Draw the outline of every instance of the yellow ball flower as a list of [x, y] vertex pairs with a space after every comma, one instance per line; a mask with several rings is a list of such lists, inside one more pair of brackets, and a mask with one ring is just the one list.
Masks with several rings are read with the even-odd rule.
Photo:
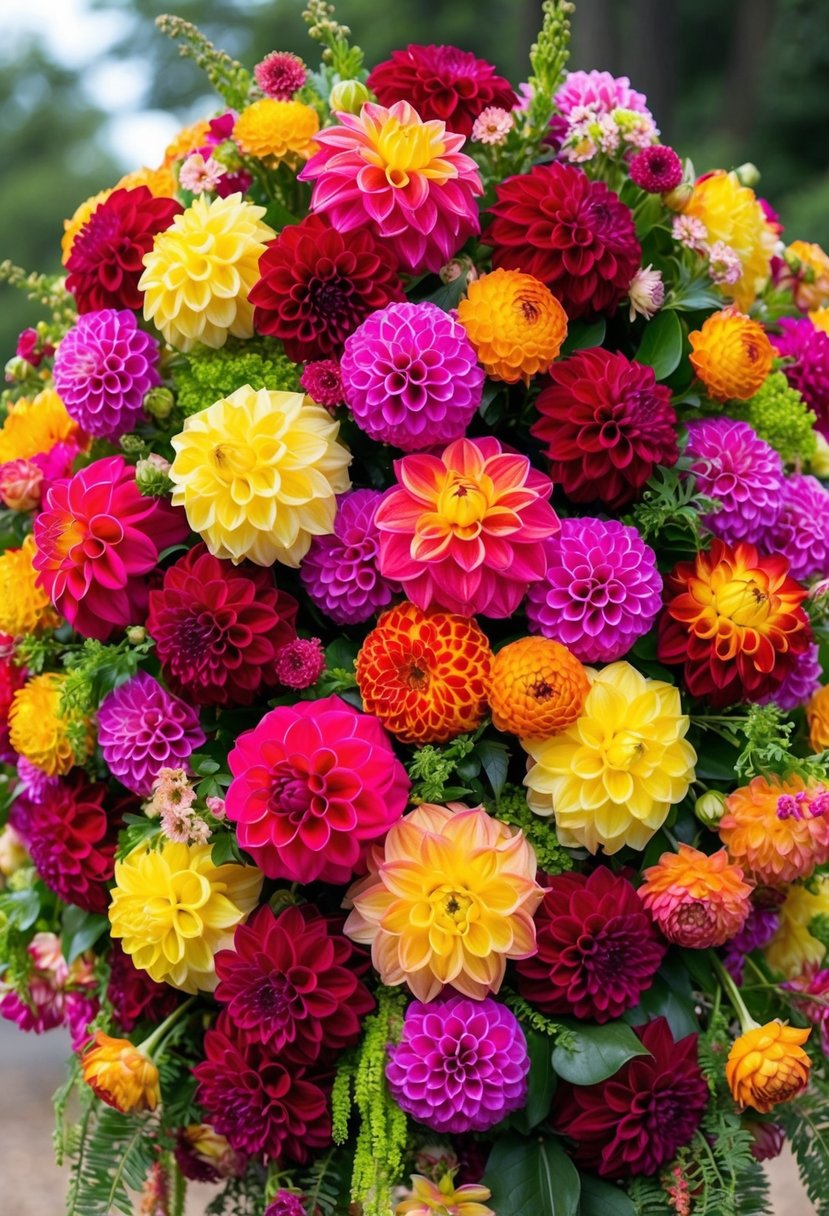
[[71, 217], [63, 221], [64, 232], [61, 241], [61, 262], [65, 266], [71, 254], [75, 239], [98, 206], [105, 201], [114, 192], [114, 187], [103, 190], [83, 201], [76, 209]]
[[776, 1020], [761, 1026], [754, 1027], [741, 1035], [733, 1044], [726, 1063], [726, 1076], [735, 1102], [744, 1107], [749, 1106], [762, 1113], [769, 1113], [777, 1105], [791, 1100], [805, 1088], [809, 1079], [811, 1060], [803, 1048], [811, 1033], [811, 1029], [798, 1029]]
[[5, 420], [0, 431], [0, 464], [49, 452], [57, 443], [73, 439], [78, 433], [78, 425], [68, 414], [61, 399], [53, 389], [44, 389], [32, 399], [20, 398], [10, 406]]
[[597, 673], [587, 669], [593, 679], [580, 716], [564, 733], [543, 741], [522, 740], [522, 745], [532, 759], [525, 779], [530, 809], [542, 816], [554, 815], [559, 838], [565, 846], [583, 846], [595, 854], [601, 845], [609, 855], [628, 845], [642, 850], [664, 822], [672, 805], [683, 799], [694, 776], [695, 751], [685, 739], [690, 719], [682, 713], [679, 689], [664, 682], [647, 678], [626, 662], [620, 660]]
[[794, 884], [788, 888], [785, 900], [780, 909], [780, 919], [777, 931], [765, 949], [764, 954], [770, 966], [788, 979], [798, 978], [809, 966], [821, 964], [824, 954], [824, 945], [809, 933], [809, 923], [815, 917], [829, 915], [829, 878], [823, 877], [811, 883], [810, 887]]
[[90, 1086], [98, 1098], [123, 1113], [157, 1109], [160, 1099], [159, 1073], [153, 1061], [127, 1039], [112, 1037], [98, 1029], [91, 1044], [84, 1052], [82, 1058], [82, 1073], [85, 1083]]
[[143, 167], [125, 175], [118, 181], [114, 189], [132, 189], [142, 186], [146, 186], [154, 197], [167, 198], [175, 198], [178, 187], [177, 179], [169, 166], [163, 164], [156, 168]]
[[708, 316], [701, 329], [688, 334], [692, 350], [690, 361], [696, 374], [713, 400], [722, 402], [732, 399], [744, 400], [753, 396], [761, 387], [771, 371], [774, 352], [767, 335], [759, 323], [731, 309], [726, 309]]
[[[64, 718], [59, 712], [61, 693], [67, 676], [59, 673], [46, 673], [34, 677], [15, 693], [9, 713], [10, 740], [12, 747], [34, 765], [50, 776], [65, 776], [76, 763], [82, 763], [92, 751], [94, 740], [92, 722], [85, 722], [82, 714], [75, 712]], [[73, 737], [81, 741], [81, 754], [76, 754], [73, 744]]]
[[809, 312], [809, 316], [816, 328], [829, 335], [829, 306], [825, 306]]
[[137, 285], [144, 294], [144, 317], [158, 328], [171, 345], [187, 353], [198, 342], [213, 348], [223, 347], [229, 335], [245, 339], [253, 337], [253, 308], [247, 297], [259, 277], [258, 260], [275, 233], [262, 220], [266, 209], [247, 202], [237, 193], [224, 198], [198, 197], [184, 212], [176, 216], [170, 228], [156, 236], [152, 250], [142, 259], [145, 269]]
[[719, 289], [742, 310], [747, 310], [769, 279], [772, 257], [777, 239], [766, 218], [753, 190], [740, 184], [735, 174], [719, 171], [696, 183], [691, 197], [683, 212], [700, 220], [705, 225], [709, 245], [720, 241], [734, 249], [740, 260], [743, 274], [734, 285], [724, 285]]
[[243, 152], [264, 162], [271, 167], [286, 163], [293, 167], [307, 160], [317, 149], [314, 139], [319, 130], [319, 119], [315, 109], [298, 101], [263, 98], [249, 106], [241, 113], [234, 126], [233, 135]]
[[15, 638], [57, 627], [59, 620], [46, 593], [37, 583], [38, 574], [32, 563], [36, 548], [33, 536], [27, 535], [19, 549], [8, 549], [0, 554], [0, 632]]
[[109, 912], [112, 937], [118, 939], [136, 967], [147, 972], [154, 981], [168, 983], [187, 992], [213, 991], [217, 982], [213, 958], [219, 950], [232, 947], [234, 929], [257, 905], [264, 876], [255, 867], [231, 863], [216, 867], [212, 862], [210, 844], [190, 845], [166, 841], [157, 849], [140, 846], [115, 865], [115, 882]]
[[563, 307], [546, 286], [532, 276], [515, 270], [498, 269], [468, 284], [467, 295], [458, 305], [458, 318], [465, 329], [480, 362], [490, 377], [513, 384], [523, 379], [527, 384], [532, 376], [546, 371], [558, 355], [567, 333], [567, 318]]
[[172, 504], [184, 507], [191, 528], [200, 534], [213, 554], [237, 563], [246, 558], [266, 567], [277, 561], [297, 567], [309, 548], [312, 536], [329, 534], [333, 528], [337, 494], [349, 488], [348, 467], [351, 455], [337, 440], [339, 426], [326, 409], [298, 394], [243, 387], [186, 420], [183, 432], [171, 441], [177, 454], [169, 473], [174, 486]]
[[810, 699], [806, 707], [806, 712], [809, 729], [809, 739], [812, 750], [817, 753], [829, 748], [829, 683], [817, 690]]

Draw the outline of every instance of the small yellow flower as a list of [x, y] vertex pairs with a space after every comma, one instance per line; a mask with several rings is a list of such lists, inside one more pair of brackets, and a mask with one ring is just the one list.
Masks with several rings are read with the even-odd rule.
[[319, 119], [315, 109], [298, 101], [263, 98], [249, 106], [241, 113], [234, 126], [233, 135], [243, 152], [263, 161], [271, 167], [286, 163], [293, 167], [307, 160], [317, 149], [314, 139], [319, 130]]
[[203, 119], [184, 127], [179, 130], [165, 149], [163, 161], [164, 166], [170, 166], [190, 152], [204, 145], [210, 130], [209, 120]]
[[762, 1113], [769, 1113], [779, 1104], [789, 1101], [802, 1091], [808, 1083], [811, 1062], [802, 1045], [809, 1039], [812, 1029], [797, 1029], [776, 1020], [761, 1026], [755, 1027], [742, 1034], [732, 1045], [726, 1065], [726, 1076], [735, 1102], [742, 1106], [750, 1106]]
[[809, 933], [809, 924], [815, 916], [829, 916], [829, 877], [822, 877], [812, 882], [809, 887], [795, 883], [788, 888], [785, 900], [780, 909], [780, 919], [776, 933], [763, 952], [770, 966], [788, 979], [793, 979], [800, 975], [812, 965], [819, 965], [823, 959], [825, 946]]
[[30, 680], [15, 693], [9, 714], [10, 742], [16, 751], [49, 776], [62, 776], [67, 774], [75, 764], [82, 763], [92, 751], [94, 740], [92, 723], [87, 721], [85, 739], [81, 730], [72, 731], [72, 735], [79, 735], [84, 741], [83, 753], [77, 756], [70, 735], [71, 728], [83, 724], [83, 716], [75, 712], [67, 718], [59, 714], [62, 687], [68, 676], [57, 673], [45, 673]]
[[52, 606], [47, 595], [37, 582], [38, 575], [31, 562], [37, 549], [33, 537], [28, 534], [19, 549], [8, 549], [0, 554], [0, 632], [15, 638], [57, 627], [59, 619]]
[[154, 197], [169, 198], [175, 198], [178, 186], [174, 173], [170, 167], [164, 164], [156, 168], [142, 167], [123, 176], [116, 185], [114, 189], [132, 189], [142, 186], [146, 186]]
[[491, 1197], [491, 1191], [483, 1185], [469, 1184], [456, 1188], [452, 1173], [446, 1173], [437, 1184], [422, 1175], [411, 1175], [412, 1189], [411, 1197], [397, 1205], [395, 1216], [496, 1216], [493, 1211], [482, 1202]]
[[58, 443], [72, 439], [78, 435], [78, 425], [68, 414], [58, 394], [52, 389], [44, 389], [32, 399], [21, 398], [10, 406], [5, 420], [0, 431], [0, 464], [49, 452]]
[[153, 1061], [127, 1039], [111, 1037], [98, 1029], [92, 1045], [82, 1055], [82, 1072], [84, 1081], [91, 1087], [98, 1098], [123, 1113], [157, 1109], [160, 1099], [159, 1074]]

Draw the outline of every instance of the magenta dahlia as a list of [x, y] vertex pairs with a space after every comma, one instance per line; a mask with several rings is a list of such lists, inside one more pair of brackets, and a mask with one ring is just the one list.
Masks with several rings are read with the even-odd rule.
[[377, 612], [388, 605], [399, 586], [383, 577], [378, 571], [378, 559], [380, 534], [374, 522], [375, 511], [383, 496], [379, 491], [353, 490], [339, 496], [333, 531], [330, 535], [313, 538], [308, 552], [301, 565], [300, 574], [305, 590], [315, 605], [337, 625], [357, 624], [369, 619]]
[[302, 60], [297, 56], [289, 52], [271, 52], [254, 67], [254, 78], [265, 96], [278, 100], [289, 101], [304, 84], [307, 78], [307, 70]]
[[691, 460], [689, 471], [693, 474], [697, 491], [721, 503], [718, 510], [704, 518], [705, 525], [712, 533], [732, 544], [742, 540], [755, 543], [766, 533], [780, 512], [785, 483], [780, 455], [746, 423], [723, 417], [699, 419], [688, 423], [688, 442], [683, 455]]
[[279, 682], [287, 688], [296, 689], [306, 689], [315, 684], [323, 674], [326, 664], [325, 652], [320, 638], [302, 638], [296, 637], [279, 650], [275, 662], [275, 672]]
[[650, 193], [667, 193], [674, 189], [682, 182], [683, 176], [682, 162], [677, 154], [672, 148], [661, 145], [653, 145], [640, 150], [630, 161], [629, 170], [631, 180], [642, 189]]
[[15, 693], [25, 683], [25, 670], [14, 661], [12, 639], [0, 633], [0, 649], [4, 643], [11, 646], [10, 654], [0, 653], [0, 763], [15, 763], [16, 754], [10, 743], [9, 734], [8, 716]]
[[819, 645], [815, 642], [810, 642], [806, 650], [795, 657], [794, 663], [778, 688], [757, 698], [758, 704], [767, 704], [772, 702], [784, 711], [789, 712], [802, 707], [821, 686], [823, 682], [823, 673]]
[[167, 691], [146, 671], [138, 671], [104, 698], [98, 711], [98, 744], [109, 771], [127, 788], [145, 799], [151, 795], [155, 779], [161, 767], [186, 768], [189, 756], [205, 742], [205, 735], [200, 726], [197, 712], [182, 700]]
[[816, 428], [829, 440], [829, 335], [816, 327], [809, 317], [796, 318], [785, 318], [780, 321], [780, 335], [769, 335], [777, 355], [785, 361], [782, 368], [791, 387], [800, 392], [808, 406], [817, 416]]
[[342, 379], [338, 362], [332, 358], [307, 362], [300, 378], [300, 384], [313, 401], [333, 411], [344, 399]]
[[764, 550], [781, 552], [789, 560], [791, 576], [801, 581], [814, 576], [825, 577], [829, 569], [829, 492], [814, 476], [796, 475], [788, 476], [781, 487], [776, 516], [773, 520], [770, 512], [766, 518], [767, 528], [760, 543]]
[[166, 983], [156, 983], [146, 971], [136, 968], [130, 956], [124, 952], [119, 941], [113, 939], [108, 959], [110, 970], [107, 985], [107, 1000], [112, 1008], [114, 1022], [123, 1033], [128, 1034], [140, 1023], [155, 1025], [164, 1020], [176, 1007], [180, 998], [179, 992]]

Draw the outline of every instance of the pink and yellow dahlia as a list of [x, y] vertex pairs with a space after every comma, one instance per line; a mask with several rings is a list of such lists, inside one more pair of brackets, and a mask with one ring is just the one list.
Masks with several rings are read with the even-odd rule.
[[644, 884], [638, 889], [641, 899], [665, 937], [674, 944], [689, 948], [704, 949], [722, 945], [741, 930], [751, 909], [750, 900], [751, 886], [743, 880], [743, 869], [730, 861], [724, 848], [709, 856], [686, 844], [680, 843], [676, 853], [664, 852], [657, 863], [644, 871]]
[[817, 866], [829, 861], [829, 791], [825, 786], [806, 782], [795, 774], [785, 780], [775, 777], [756, 776], [748, 785], [731, 793], [726, 800], [726, 813], [719, 825], [719, 832], [732, 860], [742, 867], [749, 879], [757, 884], [774, 886], [809, 877]]

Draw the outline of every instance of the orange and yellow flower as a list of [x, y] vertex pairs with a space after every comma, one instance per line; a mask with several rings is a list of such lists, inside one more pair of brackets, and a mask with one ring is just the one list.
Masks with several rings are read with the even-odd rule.
[[825, 952], [824, 944], [810, 934], [809, 927], [814, 917], [829, 917], [829, 878], [821, 877], [807, 886], [796, 883], [789, 887], [779, 913], [779, 923], [777, 931], [764, 950], [765, 957], [771, 967], [788, 979], [795, 979], [810, 967], [816, 967], [822, 964]]
[[576, 721], [581, 713], [590, 685], [586, 669], [567, 647], [551, 639], [540, 637], [526, 637], [505, 646], [496, 655], [492, 666], [488, 696], [495, 728], [529, 739], [544, 739], [560, 733]]
[[769, 279], [773, 254], [777, 237], [769, 224], [753, 190], [740, 184], [736, 174], [719, 171], [705, 176], [695, 184], [691, 198], [683, 209], [685, 214], [695, 217], [705, 225], [708, 243], [723, 242], [737, 253], [742, 267], [742, 275], [734, 285], [722, 285], [720, 290], [743, 310], [748, 309]]
[[37, 583], [38, 573], [32, 564], [36, 549], [32, 534], [26, 536], [19, 549], [7, 549], [0, 554], [0, 632], [14, 638], [58, 627], [59, 620], [46, 593]]
[[697, 376], [712, 399], [723, 402], [733, 399], [744, 400], [750, 398], [759, 390], [772, 369], [774, 353], [770, 340], [759, 322], [729, 308], [710, 315], [699, 329], [688, 334], [692, 350], [690, 361]]
[[118, 182], [114, 189], [133, 189], [140, 186], [146, 186], [154, 197], [163, 198], [175, 198], [178, 187], [178, 183], [171, 167], [167, 163], [155, 168], [144, 166], [123, 176]]
[[762, 1113], [769, 1113], [778, 1105], [791, 1100], [805, 1088], [809, 1079], [811, 1060], [803, 1048], [811, 1033], [811, 1029], [799, 1029], [775, 1020], [764, 1025], [753, 1027], [741, 1035], [733, 1044], [726, 1063], [726, 1076], [735, 1102], [744, 1107], [749, 1106]]
[[466, 297], [458, 304], [458, 319], [464, 327], [482, 365], [491, 378], [513, 384], [522, 379], [527, 384], [532, 376], [546, 371], [558, 356], [567, 334], [567, 316], [563, 307], [546, 286], [532, 276], [515, 270], [498, 269], [469, 284]]
[[819, 244], [796, 240], [786, 248], [785, 257], [788, 273], [784, 278], [790, 283], [796, 306], [804, 311], [819, 310], [829, 304], [829, 257]]
[[820, 812], [821, 802], [829, 805], [829, 790], [815, 782], [807, 783], [793, 774], [784, 781], [776, 776], [757, 776], [746, 786], [731, 793], [726, 800], [726, 812], [719, 825], [719, 833], [733, 861], [742, 867], [748, 878], [756, 884], [779, 885], [810, 876], [816, 866], [829, 860], [829, 814]]
[[819, 752], [829, 748], [829, 684], [823, 686], [814, 693], [806, 707], [806, 712], [809, 729], [810, 746], [814, 752]]
[[318, 149], [314, 140], [319, 130], [319, 119], [315, 109], [298, 101], [263, 98], [244, 109], [234, 125], [233, 135], [243, 152], [273, 167], [285, 163], [293, 167], [307, 160]]
[[11, 405], [0, 431], [0, 464], [49, 452], [58, 443], [77, 439], [79, 432], [78, 425], [68, 414], [61, 399], [53, 389], [44, 389], [32, 399], [20, 398]]
[[50, 776], [64, 776], [77, 764], [83, 763], [91, 752], [94, 744], [93, 726], [77, 710], [64, 717], [59, 711], [62, 690], [68, 676], [58, 673], [45, 673], [32, 678], [15, 693], [9, 714], [10, 739], [12, 747], [34, 765]]
[[829, 306], [825, 306], [814, 310], [808, 314], [815, 327], [825, 333], [829, 334]]
[[170, 166], [204, 144], [210, 131], [209, 120], [205, 119], [194, 122], [184, 127], [179, 130], [165, 149], [163, 161], [164, 166]]
[[412, 1188], [410, 1197], [398, 1204], [394, 1216], [496, 1216], [493, 1211], [482, 1202], [491, 1197], [491, 1191], [483, 1185], [467, 1184], [456, 1188], [452, 1172], [443, 1175], [438, 1184], [421, 1175], [411, 1175]]
[[90, 1086], [98, 1098], [123, 1113], [157, 1109], [160, 1099], [159, 1073], [155, 1065], [147, 1055], [125, 1038], [114, 1038], [98, 1029], [91, 1044], [82, 1055], [82, 1073], [84, 1081]]
[[743, 869], [730, 861], [724, 848], [709, 856], [684, 843], [680, 843], [676, 853], [664, 852], [657, 863], [644, 871], [644, 881], [639, 890], [639, 895], [665, 937], [674, 944], [688, 948], [705, 949], [722, 945], [741, 930], [750, 911], [751, 886], [743, 880]]

